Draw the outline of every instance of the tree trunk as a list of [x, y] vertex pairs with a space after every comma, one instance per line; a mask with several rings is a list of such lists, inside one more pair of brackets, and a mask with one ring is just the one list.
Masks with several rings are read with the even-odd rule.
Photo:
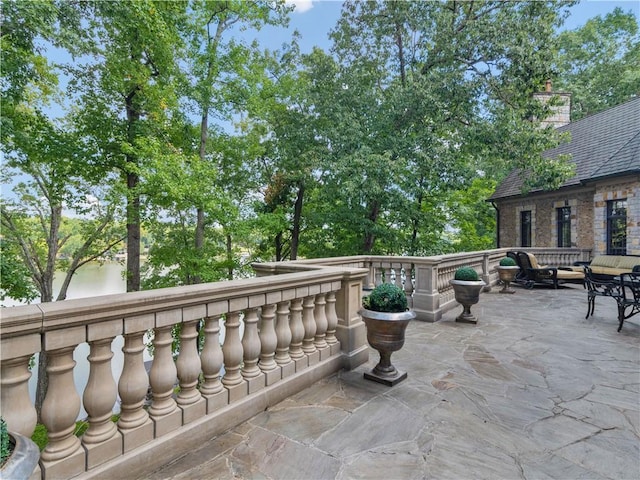
[[226, 238], [226, 251], [228, 267], [228, 279], [233, 281], [233, 275], [234, 271], [233, 264], [232, 239], [231, 234], [227, 233]]
[[398, 48], [398, 55], [400, 67], [401, 83], [404, 87], [406, 84], [406, 67], [404, 53], [402, 34], [403, 30], [401, 22], [397, 18], [395, 21], [395, 38], [396, 44]]
[[[415, 211], [415, 215], [412, 221], [412, 233], [411, 238], [409, 255], [413, 257], [416, 253], [417, 245], [417, 239], [418, 231], [420, 224], [418, 216], [421, 209], [423, 198], [423, 194], [422, 189], [416, 200]], [[422, 185], [422, 178], [419, 184]]]
[[282, 261], [283, 242], [282, 237], [283, 239], [283, 234], [284, 233], [280, 232], [276, 235], [275, 240], [275, 245], [276, 261]]
[[130, 193], [127, 203], [127, 292], [140, 291], [140, 234], [141, 230], [140, 225], [140, 197], [136, 190], [139, 179], [137, 174], [127, 173], [127, 187]]
[[[197, 257], [201, 256], [204, 247], [205, 225], [205, 210], [198, 205], [197, 212], [194, 243], [195, 253]], [[205, 162], [206, 145], [208, 137], [208, 106], [205, 106], [202, 113], [200, 129], [199, 160]], [[196, 284], [201, 283], [202, 280], [199, 272], [195, 272], [192, 283]]]
[[371, 252], [375, 241], [375, 236], [372, 230], [373, 226], [376, 223], [380, 208], [380, 202], [376, 200], [371, 204], [369, 217], [368, 218], [372, 226], [367, 232], [366, 230], [362, 247], [362, 253], [367, 254]]
[[297, 253], [299, 242], [300, 229], [301, 219], [303, 204], [304, 194], [305, 188], [303, 183], [301, 182], [298, 189], [297, 196], [294, 208], [293, 226], [292, 230], [291, 247], [290, 260], [297, 260]]
[[38, 422], [42, 424], [41, 413], [42, 407], [48, 388], [48, 377], [46, 369], [48, 361], [48, 357], [45, 351], [41, 350], [38, 356], [38, 373], [35, 400], [35, 406]]
[[[137, 190], [139, 179], [139, 175], [127, 170], [126, 175], [127, 189], [128, 193], [126, 210], [127, 216], [127, 292], [140, 291], [140, 238], [141, 234], [140, 219], [140, 196]], [[125, 100], [127, 123], [127, 139], [130, 145], [134, 144], [136, 137], [136, 125], [140, 118], [140, 113], [138, 109], [134, 104], [134, 100], [140, 87], [136, 86], [127, 96]], [[138, 160], [133, 154], [126, 154], [126, 160], [127, 164], [137, 164]]]
[[[42, 276], [39, 280], [38, 284], [40, 288], [40, 298], [42, 303], [53, 302], [53, 282], [55, 271], [56, 260], [59, 247], [59, 230], [62, 218], [62, 205], [51, 206], [51, 215], [49, 232], [47, 240], [48, 247], [47, 263]], [[38, 421], [41, 421], [41, 415], [42, 405], [46, 396], [48, 385], [48, 375], [46, 370], [47, 364], [47, 355], [45, 351], [41, 350], [38, 361], [38, 373], [35, 398], [35, 405]]]

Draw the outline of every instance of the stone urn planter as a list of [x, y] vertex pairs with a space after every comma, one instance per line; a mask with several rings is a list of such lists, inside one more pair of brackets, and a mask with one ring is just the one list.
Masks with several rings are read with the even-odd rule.
[[517, 265], [516, 259], [507, 256], [502, 258], [499, 262], [499, 265], [495, 268], [498, 272], [500, 281], [504, 284], [503, 288], [498, 293], [503, 293], [512, 294], [516, 292], [510, 287], [510, 283], [514, 281], [520, 269]]
[[461, 267], [456, 271], [454, 279], [449, 281], [450, 285], [453, 287], [456, 301], [463, 306], [463, 312], [455, 319], [457, 322], [477, 324], [477, 319], [470, 311], [472, 305], [478, 303], [480, 294], [482, 290], [485, 286], [485, 282], [479, 279], [476, 271], [470, 267]]
[[40, 452], [38, 446], [30, 439], [13, 431], [8, 433], [9, 448], [11, 452], [6, 461], [0, 469], [0, 478], [5, 479], [17, 480], [28, 479], [32, 474], [38, 463], [40, 456]]
[[392, 353], [401, 349], [405, 340], [405, 331], [408, 324], [415, 316], [415, 312], [407, 310], [407, 302], [405, 293], [401, 288], [391, 284], [382, 284], [374, 289], [369, 296], [363, 299], [363, 308], [358, 312], [362, 317], [367, 329], [367, 339], [370, 346], [379, 352], [380, 362], [369, 372], [364, 372], [364, 378], [373, 381], [389, 386], [393, 386], [407, 378], [407, 373], [399, 371], [391, 362], [390, 358]]
[[516, 292], [510, 285], [515, 279], [519, 271], [520, 270], [518, 266], [498, 266], [496, 268], [498, 272], [500, 281], [503, 283], [503, 288], [498, 292], [501, 293], [512, 294]]

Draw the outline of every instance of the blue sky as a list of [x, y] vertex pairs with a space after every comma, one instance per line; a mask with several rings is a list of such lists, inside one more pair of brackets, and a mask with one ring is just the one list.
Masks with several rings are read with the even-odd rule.
[[[288, 3], [295, 4], [295, 10], [292, 14], [289, 29], [267, 27], [256, 36], [264, 46], [271, 49], [279, 48], [284, 43], [289, 43], [293, 31], [298, 30], [302, 37], [299, 43], [303, 53], [308, 53], [315, 45], [327, 50], [331, 44], [328, 38], [329, 31], [333, 28], [340, 15], [341, 7], [343, 2], [339, 0], [288, 0]], [[617, 7], [621, 7], [625, 12], [631, 11], [640, 19], [640, 1], [636, 0], [611, 1], [601, 0], [583, 0], [571, 9], [571, 14], [565, 24], [566, 28], [573, 29], [585, 24], [588, 19], [611, 12]]]

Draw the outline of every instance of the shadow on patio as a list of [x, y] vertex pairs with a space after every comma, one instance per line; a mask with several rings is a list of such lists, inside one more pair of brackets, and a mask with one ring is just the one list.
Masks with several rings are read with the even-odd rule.
[[454, 323], [459, 308], [448, 311], [438, 323], [413, 322], [408, 326], [405, 347], [392, 355], [393, 364], [409, 373], [408, 380], [391, 388], [364, 380], [362, 373], [376, 364], [378, 356], [372, 349], [369, 362], [350, 372], [344, 371], [319, 382], [203, 445], [197, 450], [144, 478], [215, 478], [332, 479], [365, 478], [405, 479], [416, 478], [553, 478], [636, 479], [640, 470], [640, 377], [640, 326], [636, 317], [627, 322], [618, 334], [615, 303], [612, 299], [598, 299], [594, 316], [585, 321], [586, 293], [579, 285], [558, 289], [517, 289], [516, 295], [499, 295], [496, 288], [481, 295], [480, 303], [471, 308], [479, 317], [478, 326]]

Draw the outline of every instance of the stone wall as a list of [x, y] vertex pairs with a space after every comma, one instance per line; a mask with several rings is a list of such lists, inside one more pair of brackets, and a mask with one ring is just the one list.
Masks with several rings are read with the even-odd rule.
[[532, 196], [497, 202], [500, 218], [500, 247], [517, 247], [522, 246], [520, 235], [520, 213], [525, 210], [532, 211], [532, 247], [557, 248], [557, 228], [556, 209], [566, 206], [571, 206], [571, 246], [582, 249], [592, 249], [594, 254], [606, 254], [607, 200], [627, 199], [627, 254], [640, 256], [640, 180], [636, 175], [599, 183], [594, 187], [579, 187], [556, 192], [532, 195]]
[[611, 182], [604, 183], [597, 186], [594, 196], [594, 254], [605, 254], [607, 249], [606, 246], [607, 224], [607, 202], [611, 200], [619, 200], [626, 199], [627, 203], [627, 254], [632, 255], [640, 255], [640, 182], [636, 176], [625, 181]]
[[557, 228], [556, 209], [565, 206], [571, 206], [571, 246], [583, 249], [593, 249], [593, 189], [580, 188], [565, 191], [561, 194], [557, 193], [538, 195], [499, 203], [500, 219], [500, 246], [522, 246], [520, 235], [520, 220], [522, 211], [530, 210], [532, 214], [532, 247], [557, 247]]

